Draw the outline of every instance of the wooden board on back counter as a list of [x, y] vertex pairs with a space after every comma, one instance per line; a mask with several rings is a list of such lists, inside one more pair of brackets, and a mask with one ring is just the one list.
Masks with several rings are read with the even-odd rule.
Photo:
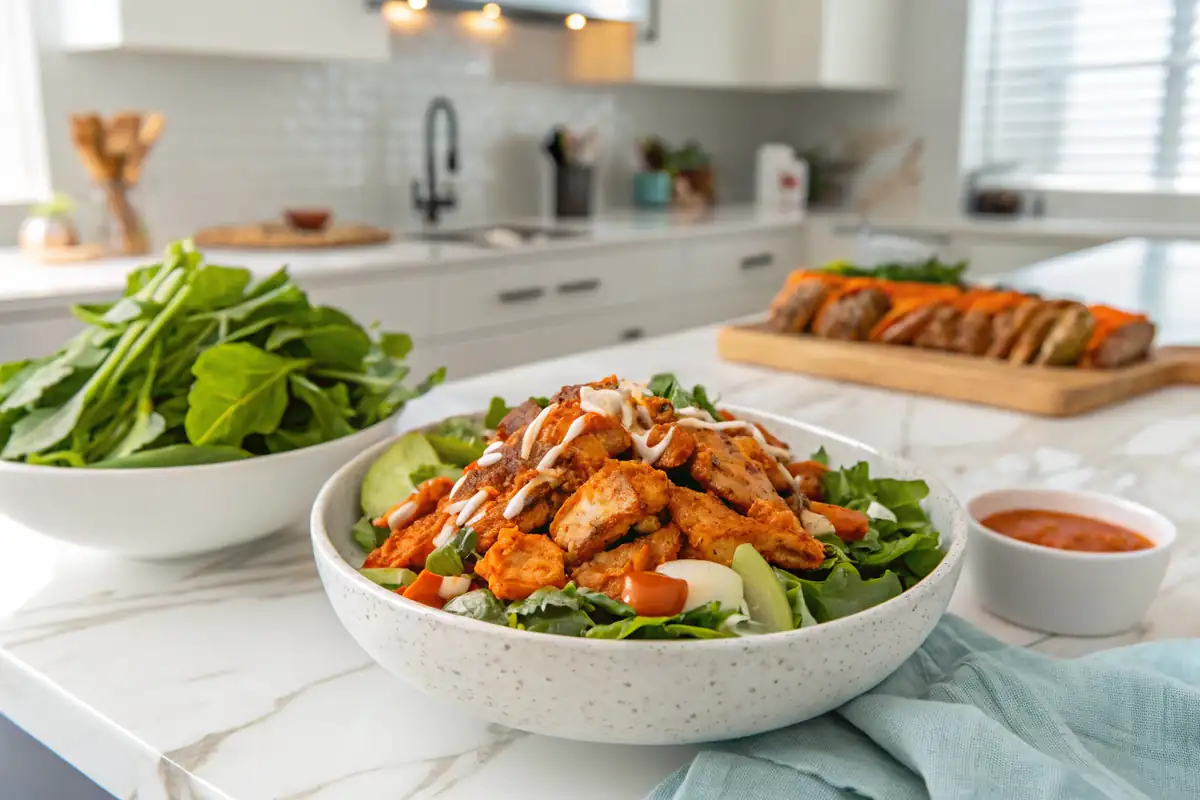
[[774, 333], [761, 324], [725, 327], [718, 333], [718, 353], [725, 359], [843, 381], [1050, 416], [1075, 416], [1170, 385], [1200, 382], [1200, 347], [1159, 347], [1150, 360], [1119, 369], [1105, 370], [1012, 365], [991, 359], [876, 343], [833, 341], [812, 336]]

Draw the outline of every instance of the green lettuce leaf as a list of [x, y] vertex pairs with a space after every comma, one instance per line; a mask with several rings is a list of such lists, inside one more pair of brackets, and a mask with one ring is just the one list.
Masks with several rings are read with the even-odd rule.
[[503, 605], [489, 589], [477, 589], [466, 593], [450, 600], [442, 609], [446, 612], [495, 624], [506, 625], [507, 619]]
[[843, 562], [833, 566], [826, 578], [820, 581], [800, 579], [804, 594], [804, 601], [817, 622], [825, 622], [854, 614], [898, 596], [904, 589], [896, 573], [889, 571], [874, 579], [864, 580], [852, 564]]

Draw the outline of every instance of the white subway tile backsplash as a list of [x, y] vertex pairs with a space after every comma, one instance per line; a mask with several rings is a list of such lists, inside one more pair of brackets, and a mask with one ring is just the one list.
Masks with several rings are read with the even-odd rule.
[[[91, 195], [83, 169], [69, 143], [67, 115], [82, 110], [155, 109], [167, 114], [167, 130], [148, 164], [136, 197], [156, 241], [183, 236], [204, 225], [275, 218], [284, 206], [329, 205], [338, 217], [393, 227], [411, 227], [417, 222], [410, 200], [410, 182], [423, 176], [425, 107], [432, 98], [445, 95], [455, 103], [460, 121], [460, 173], [453, 178], [460, 206], [446, 221], [451, 224], [539, 213], [549, 174], [540, 146], [543, 135], [555, 124], [598, 127], [602, 143], [598, 177], [603, 207], [629, 206], [638, 137], [656, 133], [674, 141], [695, 137], [714, 154], [722, 200], [750, 199], [755, 148], [763, 141], [778, 138], [789, 131], [789, 99], [774, 94], [640, 87], [581, 87], [557, 83], [553, 74], [536, 83], [513, 83], [495, 79], [494, 48], [443, 24], [395, 39], [392, 63], [305, 63], [144, 53], [65, 54], [45, 51], [41, 62], [54, 185], [85, 203]], [[528, 31], [529, 47], [552, 47], [549, 32]]]

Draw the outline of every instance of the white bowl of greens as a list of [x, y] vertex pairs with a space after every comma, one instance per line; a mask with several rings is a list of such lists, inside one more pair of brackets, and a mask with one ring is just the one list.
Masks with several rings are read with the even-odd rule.
[[74, 312], [88, 326], [56, 354], [0, 366], [0, 513], [52, 538], [132, 557], [171, 557], [203, 552], [251, 540], [301, 520], [324, 480], [352, 454], [388, 436], [404, 403], [443, 380], [441, 369], [413, 389], [402, 384], [409, 370], [402, 361], [412, 345], [409, 336], [366, 330], [336, 308], [314, 307], [284, 269], [256, 283], [248, 270], [209, 264], [186, 243], [170, 246], [164, 262], [131, 273], [125, 296], [114, 303], [75, 307]]
[[[796, 453], [824, 453], [833, 466], [826, 485], [837, 503], [864, 509], [890, 503], [898, 522], [873, 521], [877, 533], [857, 545], [829, 546], [827, 567], [802, 581], [774, 572], [793, 614], [785, 631], [741, 635], [700, 613], [646, 624], [604, 597], [569, 586], [506, 605], [478, 589], [439, 609], [413, 602], [395, 591], [413, 578], [406, 570], [360, 571], [367, 550], [387, 536], [362, 520], [408, 491], [411, 480], [391, 497], [378, 497], [368, 473], [414, 471], [419, 478], [454, 470], [454, 463], [416, 463], [438, 449], [416, 441], [417, 433], [376, 445], [342, 468], [324, 487], [312, 512], [312, 540], [319, 573], [336, 615], [360, 646], [390, 672], [426, 692], [451, 700], [492, 721], [539, 734], [607, 743], [674, 744], [735, 738], [790, 725], [830, 710], [877, 684], [913, 653], [944, 612], [959, 576], [966, 543], [966, 517], [951, 492], [916, 466], [830, 432], [770, 414], [728, 406], [738, 419], [762, 424]], [[583, 615], [589, 624], [563, 627], [561, 621]], [[458, 545], [457, 536], [432, 554]], [[424, 434], [447, 432], [432, 425]]]

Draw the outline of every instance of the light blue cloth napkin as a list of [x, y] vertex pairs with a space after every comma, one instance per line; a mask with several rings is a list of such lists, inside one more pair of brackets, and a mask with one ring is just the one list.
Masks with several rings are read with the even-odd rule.
[[914, 656], [879, 686], [832, 713], [787, 729], [719, 745], [670, 777], [650, 795], [650, 800], [750, 800], [882, 798], [901, 800], [921, 798], [1037, 798], [1077, 800], [1096, 798], [1200, 799], [1200, 640], [1163, 641], [1107, 651], [1077, 659], [1056, 659], [998, 642], [959, 618], [947, 615]]

